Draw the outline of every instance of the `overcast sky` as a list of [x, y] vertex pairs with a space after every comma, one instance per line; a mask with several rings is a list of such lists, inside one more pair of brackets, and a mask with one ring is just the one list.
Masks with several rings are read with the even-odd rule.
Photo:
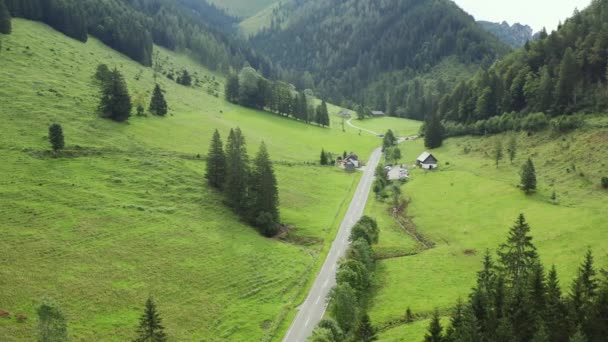
[[549, 32], [557, 28], [559, 21], [563, 21], [572, 15], [575, 8], [581, 10], [587, 7], [591, 2], [591, 0], [453, 0], [462, 8], [478, 20], [485, 20], [495, 22], [499, 22], [506, 21], [510, 24], [517, 22], [531, 26], [535, 32], [540, 31], [541, 27], [546, 27]]

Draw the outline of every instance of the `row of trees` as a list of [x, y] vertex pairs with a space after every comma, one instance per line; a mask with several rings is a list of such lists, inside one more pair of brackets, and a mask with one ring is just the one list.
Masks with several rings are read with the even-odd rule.
[[225, 194], [227, 204], [242, 218], [254, 226], [264, 235], [268, 237], [275, 236], [279, 231], [280, 225], [278, 185], [272, 164], [265, 143], [261, 143], [258, 154], [251, 165], [247, 151], [245, 139], [239, 127], [230, 130], [225, 150], [218, 130], [214, 132], [207, 157], [207, 161], [205, 177], [211, 187], [221, 191]]
[[[117, 68], [111, 70], [104, 64], [100, 64], [97, 68], [94, 77], [101, 89], [99, 109], [101, 116], [119, 122], [127, 121], [131, 114], [133, 105], [129, 93], [127, 85], [123, 76]], [[168, 105], [164, 96], [164, 91], [157, 83], [154, 88], [148, 109], [152, 113], [159, 116], [165, 116], [168, 112]], [[139, 115], [143, 114], [143, 106], [140, 104], [137, 109]]]
[[284, 116], [290, 116], [301, 121], [308, 123], [314, 123], [327, 128], [330, 124], [329, 114], [327, 106], [324, 100], [319, 106], [314, 107], [314, 101], [311, 95], [304, 92], [297, 92], [293, 86], [279, 81], [272, 81], [267, 79], [262, 76], [254, 69], [250, 67], [246, 67], [241, 70], [239, 74], [232, 74], [228, 77], [225, 89], [225, 96], [228, 101], [252, 108], [269, 111]]
[[521, 113], [542, 112], [552, 115], [573, 113], [579, 111], [602, 111], [608, 109], [608, 28], [605, 24], [608, 19], [608, 5], [605, 1], [595, 0], [584, 12], [577, 12], [558, 29], [549, 35], [545, 31], [541, 32], [539, 40], [526, 44], [525, 48], [517, 51], [488, 70], [480, 72], [476, 77], [460, 84], [448, 95], [441, 100], [438, 110], [439, 115], [446, 120], [467, 124], [482, 120], [486, 120], [499, 114], [512, 112]]
[[331, 318], [322, 320], [314, 330], [312, 335], [309, 339], [310, 342], [334, 342], [357, 341], [375, 341], [376, 332], [369, 319], [366, 310], [374, 275], [375, 262], [371, 245], [378, 243], [379, 231], [376, 221], [368, 216], [364, 216], [353, 227], [349, 239], [351, 243], [345, 258], [341, 261], [336, 274], [337, 285], [330, 291], [328, 311]]
[[477, 283], [466, 302], [459, 301], [452, 311], [450, 321], [444, 332], [437, 312], [434, 316], [424, 341], [432, 342], [511, 341], [520, 342], [529, 341], [550, 342], [586, 342], [605, 341], [608, 331], [608, 275], [605, 271], [600, 277], [594, 267], [592, 252], [588, 251], [568, 292], [565, 296], [561, 288], [554, 265], [547, 273], [540, 260], [530, 234], [530, 227], [525, 220], [524, 215], [520, 215], [511, 229], [507, 241], [498, 248], [496, 262], [488, 250], [484, 258], [483, 268], [478, 274]]
[[4, 0], [13, 17], [20, 17], [44, 22], [71, 37], [83, 41], [87, 41], [87, 35], [91, 34], [112, 48], [147, 66], [152, 66], [153, 47], [154, 43], [173, 50], [191, 51], [202, 64], [212, 69], [227, 71], [232, 67], [241, 67], [246, 61], [260, 70], [272, 70], [271, 64], [264, 58], [258, 56], [246, 43], [234, 37], [234, 24], [238, 21], [205, 1], [179, 0], [143, 0], [133, 1], [111, 0], [106, 1], [88, 0]]

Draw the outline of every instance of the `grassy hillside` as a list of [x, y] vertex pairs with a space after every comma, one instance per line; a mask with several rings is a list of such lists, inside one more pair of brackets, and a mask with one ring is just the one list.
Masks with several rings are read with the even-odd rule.
[[[587, 247], [591, 247], [594, 252], [598, 269], [608, 266], [608, 250], [605, 245], [605, 235], [608, 225], [605, 214], [608, 192], [600, 188], [600, 178], [605, 175], [608, 156], [608, 128], [604, 127], [589, 127], [565, 135], [548, 132], [532, 135], [518, 134], [519, 152], [514, 164], [504, 160], [497, 169], [490, 155], [496, 140], [507, 141], [508, 135], [448, 139], [443, 147], [432, 152], [440, 161], [440, 170], [432, 173], [414, 170], [411, 181], [403, 186], [403, 193], [412, 201], [406, 213], [413, 221], [418, 231], [437, 244], [434, 249], [418, 252], [418, 243], [408, 249], [408, 241], [385, 243], [385, 256], [413, 253], [417, 255], [381, 260], [379, 268], [379, 286], [370, 311], [372, 321], [382, 329], [381, 341], [413, 340], [421, 341], [426, 327], [418, 323], [403, 325], [403, 318], [407, 306], [424, 319], [437, 307], [445, 313], [455, 302], [458, 297], [466, 297], [475, 282], [476, 272], [481, 266], [481, 258], [487, 247], [493, 251], [506, 239], [507, 233], [519, 213], [524, 213], [531, 226], [534, 239], [542, 260], [548, 266], [556, 264], [564, 291], [568, 289]], [[529, 156], [534, 161], [539, 179], [539, 190], [536, 195], [526, 196], [517, 188], [520, 166]], [[406, 159], [410, 165], [424, 148], [422, 140], [402, 145]], [[379, 216], [384, 215], [379, 222], [391, 220], [385, 203], [384, 208], [374, 199], [366, 210]], [[390, 236], [398, 239], [407, 234], [395, 224], [382, 226], [381, 236]], [[550, 200], [554, 190], [558, 201]]]
[[[158, 48], [162, 58], [168, 60], [166, 68], [177, 70], [186, 68], [203, 82], [200, 88], [185, 88], [165, 78], [158, 78], [171, 108], [168, 118], [132, 117], [127, 125], [100, 119], [96, 113], [98, 90], [91, 79], [98, 62], [121, 69], [133, 97], [148, 100], [154, 85], [154, 73], [92, 39], [85, 44], [70, 39], [41, 24], [18, 19], [13, 21], [13, 35], [1, 37], [0, 70], [0, 119], [3, 123], [3, 133], [0, 137], [0, 248], [3, 252], [0, 273], [0, 308], [15, 313], [23, 312], [30, 318], [24, 323], [0, 319], [0, 335], [4, 341], [34, 340], [36, 328], [36, 306], [46, 297], [52, 298], [66, 311], [72, 340], [124, 341], [132, 338], [147, 295], [154, 295], [171, 340], [206, 340], [237, 341], [270, 339], [285, 316], [291, 313], [329, 244], [359, 176], [346, 174], [337, 169], [308, 166], [302, 163], [316, 161], [321, 147], [336, 153], [349, 149], [367, 156], [379, 142], [374, 136], [359, 136], [358, 130], [324, 129], [231, 105], [222, 100], [223, 78], [205, 70], [186, 57]], [[218, 128], [225, 140], [229, 127], [241, 126], [252, 155], [261, 141], [266, 141], [278, 175], [282, 220], [294, 228], [287, 241], [262, 238], [225, 208], [219, 194], [207, 188], [203, 178], [205, 156], [213, 129]], [[63, 124], [67, 147], [61, 158], [49, 158], [46, 129], [54, 121]], [[219, 90], [219, 97], [207, 94]]]
[[252, 16], [276, 2], [278, 0], [210, 0], [211, 3], [215, 4], [218, 8], [226, 9], [230, 13], [242, 17], [248, 17]]

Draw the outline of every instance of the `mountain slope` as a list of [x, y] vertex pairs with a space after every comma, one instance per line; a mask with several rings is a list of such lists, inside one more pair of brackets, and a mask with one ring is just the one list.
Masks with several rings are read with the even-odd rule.
[[391, 0], [379, 2], [368, 0], [347, 0], [338, 2], [326, 0], [298, 1], [294, 0], [276, 14], [270, 27], [251, 38], [252, 43], [283, 69], [282, 76], [300, 87], [307, 85], [311, 73], [317, 85], [318, 92], [334, 101], [352, 105], [361, 104], [386, 110], [395, 115], [398, 107], [406, 107], [403, 93], [388, 94], [368, 89], [371, 83], [382, 81], [393, 88], [403, 86], [407, 81], [424, 74], [440, 64], [448, 57], [454, 57], [457, 64], [472, 65], [489, 65], [508, 51], [507, 47], [477, 25], [472, 17], [467, 14], [450, 1], [444, 0], [421, 1], [417, 0]]
[[[453, 92], [442, 100], [439, 113], [444, 119], [466, 124], [470, 124], [480, 120], [486, 120], [504, 113], [524, 114], [539, 112], [553, 115], [568, 114], [579, 112], [603, 112], [608, 110], [608, 89], [606, 85], [608, 71], [608, 1], [594, 1], [587, 9], [576, 13], [557, 30], [548, 35], [545, 30], [541, 32], [539, 40], [532, 42], [523, 49], [517, 50], [486, 71], [481, 72], [474, 78], [461, 83]], [[505, 121], [514, 120], [518, 123], [517, 117], [504, 117]]]
[[[0, 72], [0, 117], [4, 133], [0, 137], [0, 247], [2, 254], [0, 308], [13, 314], [24, 313], [29, 319], [24, 324], [12, 319], [0, 319], [0, 335], [3, 341], [36, 341], [37, 307], [44, 298], [54, 298], [67, 316], [71, 341], [132, 341], [147, 295], [154, 295], [170, 339], [178, 341], [207, 340], [236, 341], [257, 341], [276, 335], [284, 316], [291, 311], [306, 281], [312, 276], [343, 214], [342, 203], [348, 203], [359, 175], [332, 168], [313, 166], [322, 148], [337, 153], [350, 149], [366, 156], [378, 145], [378, 139], [347, 126], [343, 133], [334, 116], [334, 128], [322, 128], [229, 104], [222, 99], [223, 78], [184, 56], [155, 45], [166, 70], [188, 70], [200, 86], [184, 87], [162, 76], [155, 79], [153, 70], [137, 63], [90, 37], [86, 43], [71, 39], [43, 24], [14, 18], [12, 35], [1, 35]], [[265, 140], [277, 173], [282, 221], [293, 227], [286, 241], [263, 238], [224, 206], [222, 195], [209, 188], [204, 179], [205, 157], [213, 131], [218, 128], [225, 142], [229, 129], [238, 126], [243, 130], [251, 157]], [[98, 62], [121, 70], [135, 103], [147, 105], [156, 82], [163, 87], [169, 107], [168, 117], [131, 117], [128, 123], [121, 124], [100, 118], [97, 111], [99, 89], [91, 80]], [[48, 125], [56, 122], [63, 126], [67, 149], [54, 159], [48, 150]]]
[[530, 26], [517, 23], [510, 25], [506, 22], [496, 23], [485, 21], [478, 21], [479, 25], [489, 32], [493, 34], [503, 42], [514, 48], [522, 47], [529, 41], [533, 40], [533, 31]]

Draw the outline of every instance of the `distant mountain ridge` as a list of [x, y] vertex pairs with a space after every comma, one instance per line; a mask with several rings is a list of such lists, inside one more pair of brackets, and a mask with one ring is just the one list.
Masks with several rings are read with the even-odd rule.
[[478, 21], [478, 24], [483, 28], [495, 36], [503, 42], [514, 48], [524, 47], [525, 43], [534, 39], [533, 30], [530, 26], [517, 23], [510, 25], [505, 21], [501, 23], [497, 23], [486, 21]]
[[[361, 0], [332, 1], [328, 0], [291, 0], [277, 8], [269, 25], [250, 39], [254, 47], [269, 58], [278, 69], [280, 77], [303, 89], [313, 85], [319, 94], [336, 103], [351, 107], [362, 106], [382, 110], [392, 115], [421, 119], [437, 103], [434, 93], [445, 88], [451, 88], [465, 73], [458, 72], [469, 67], [489, 66], [510, 50], [508, 46], [480, 27], [473, 18], [452, 2], [447, 0], [387, 0], [383, 1]], [[434, 72], [438, 76], [415, 85], [409, 83], [415, 79]]]

